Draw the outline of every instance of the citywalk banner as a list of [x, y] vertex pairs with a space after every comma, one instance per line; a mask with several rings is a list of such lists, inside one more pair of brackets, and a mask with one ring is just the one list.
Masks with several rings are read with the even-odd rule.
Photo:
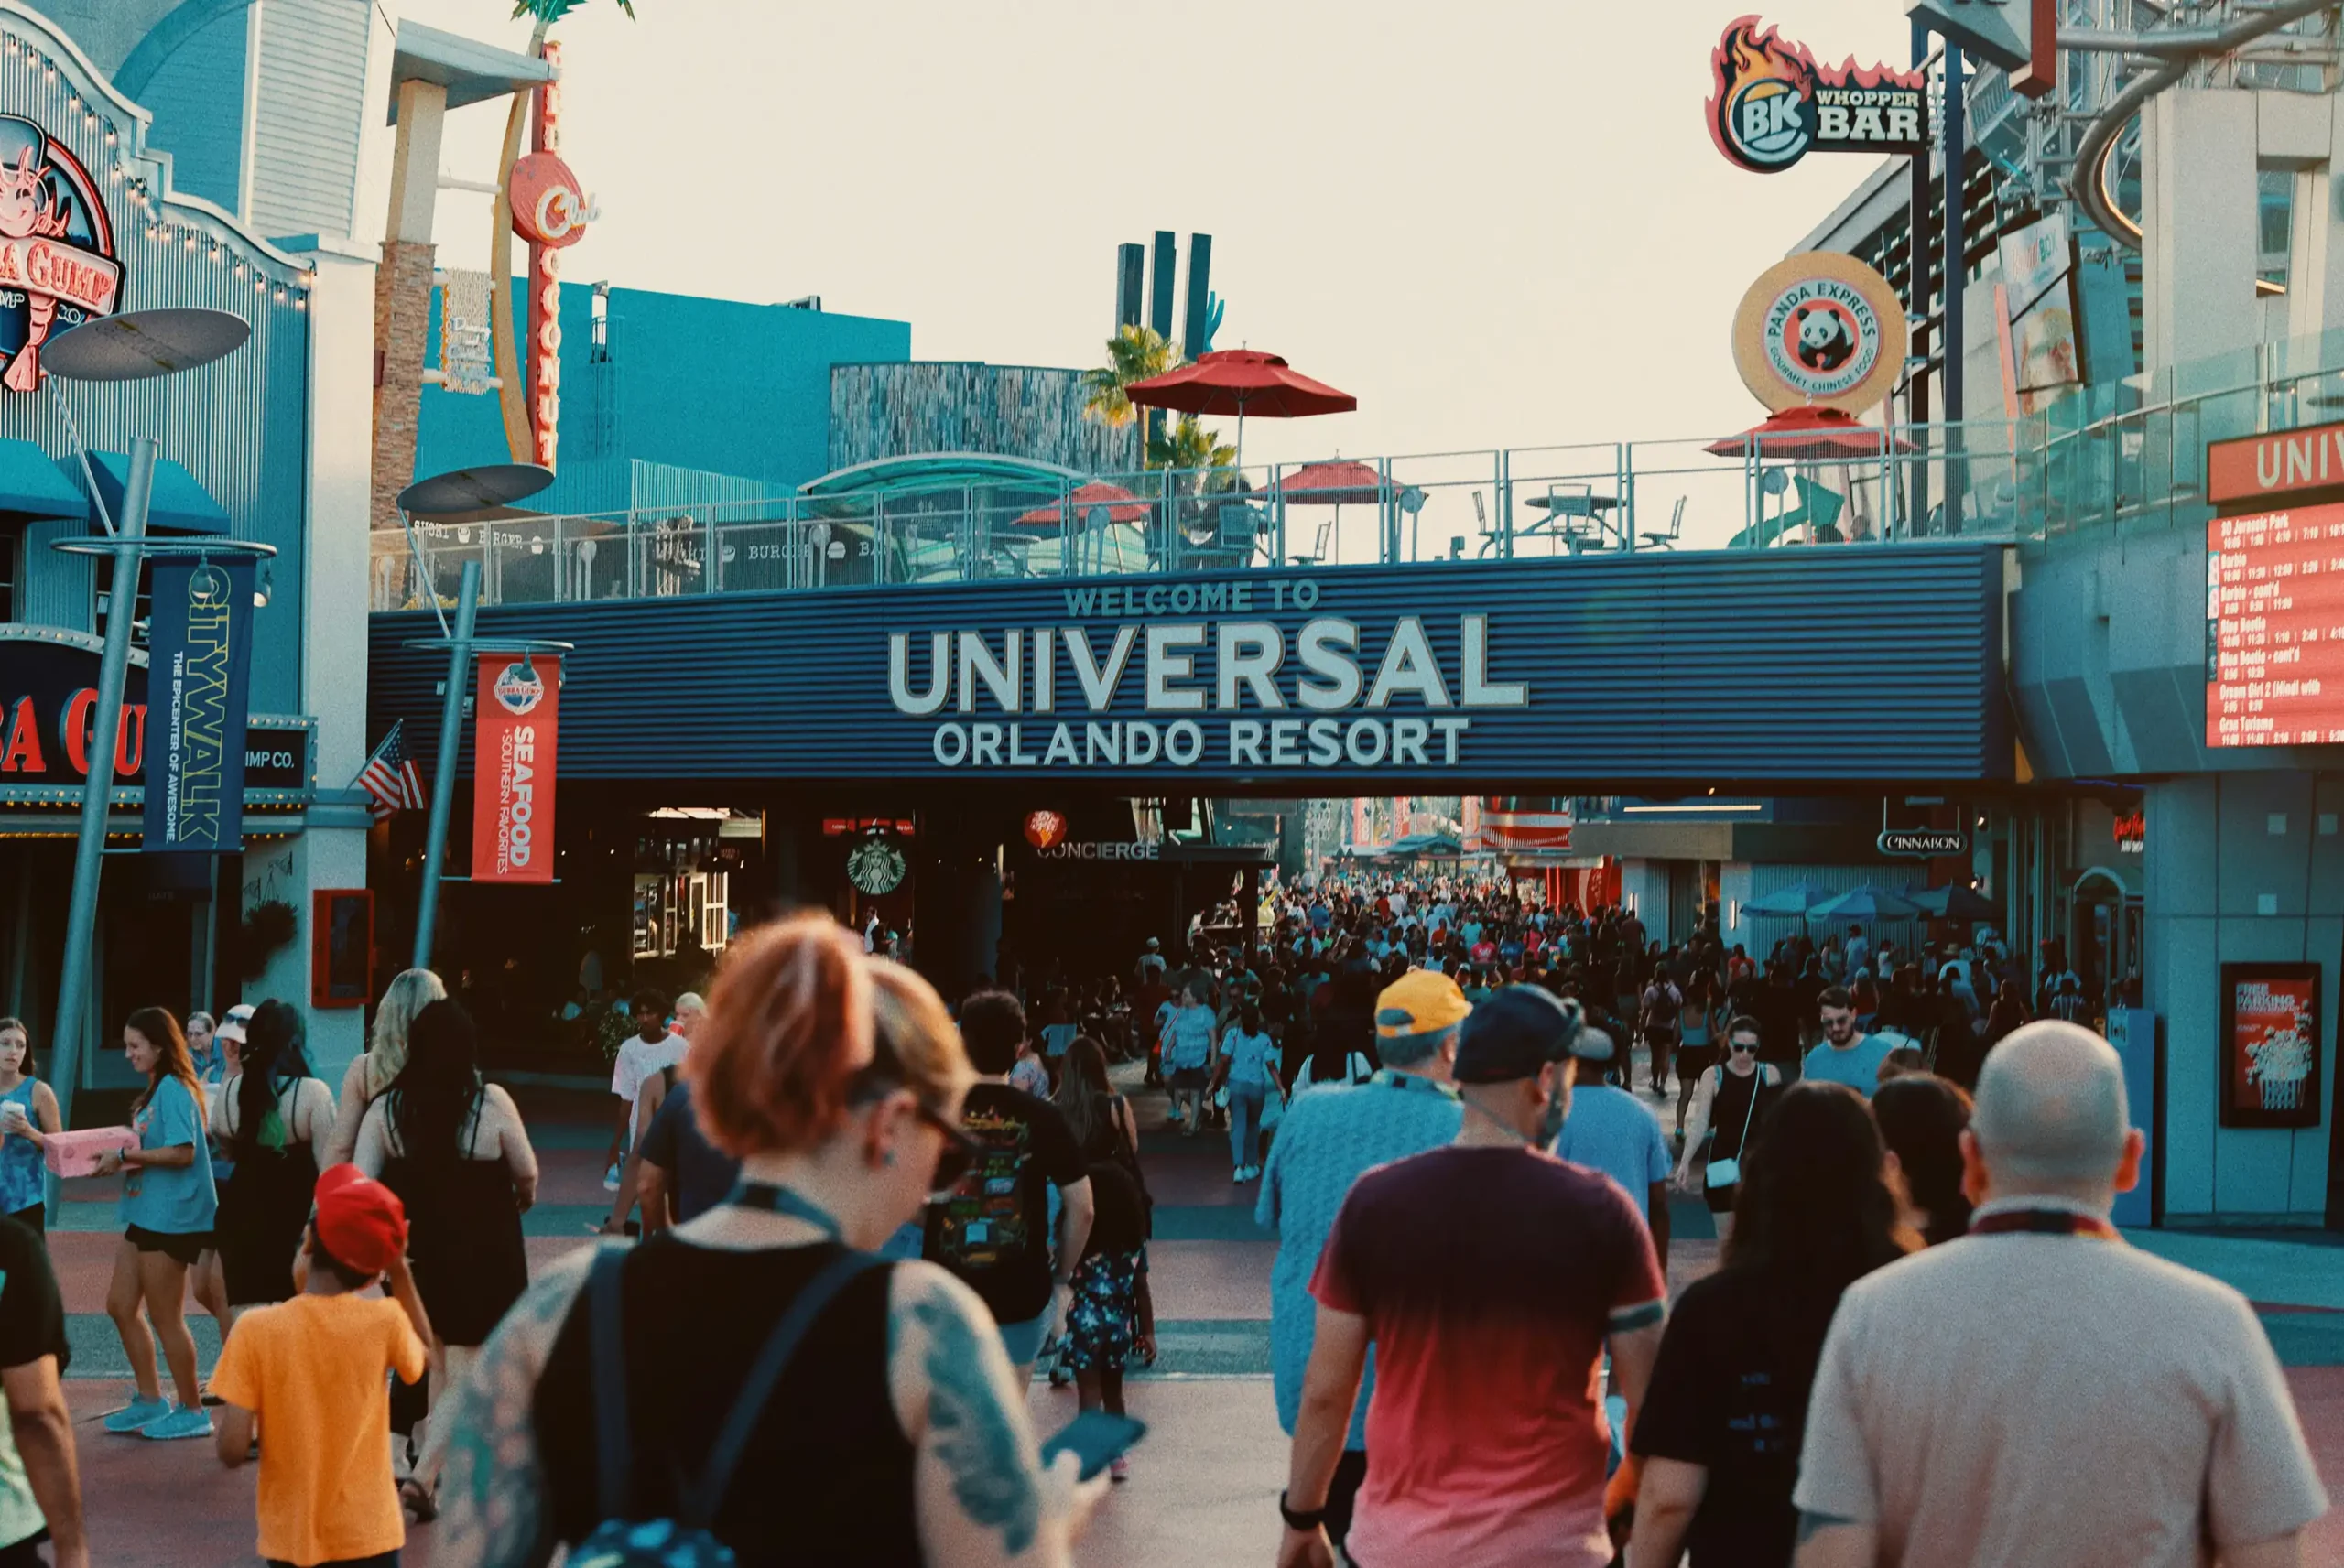
[[222, 853], [240, 850], [254, 591], [251, 562], [163, 559], [152, 566], [146, 727], [147, 763], [142, 847], [146, 853]]
[[559, 668], [550, 673], [528, 660], [489, 654], [479, 661], [476, 692], [473, 847], [472, 878], [474, 882], [544, 884], [554, 881], [555, 792], [559, 713]]

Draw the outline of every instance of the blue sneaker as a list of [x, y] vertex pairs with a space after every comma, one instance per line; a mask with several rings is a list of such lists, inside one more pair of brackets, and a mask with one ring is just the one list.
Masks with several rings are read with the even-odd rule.
[[171, 1412], [169, 1401], [159, 1399], [150, 1400], [135, 1397], [129, 1404], [106, 1415], [103, 1422], [103, 1429], [112, 1434], [137, 1434], [148, 1424], [160, 1420]]
[[170, 1440], [211, 1437], [214, 1432], [210, 1413], [201, 1408], [178, 1407], [141, 1428], [141, 1435], [150, 1440]]

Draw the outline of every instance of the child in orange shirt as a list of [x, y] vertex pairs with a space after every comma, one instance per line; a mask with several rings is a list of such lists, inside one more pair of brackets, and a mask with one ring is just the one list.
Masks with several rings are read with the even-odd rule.
[[[326, 1170], [317, 1184], [315, 1215], [295, 1270], [304, 1292], [281, 1304], [254, 1308], [235, 1323], [212, 1379], [211, 1390], [225, 1402], [218, 1413], [217, 1453], [230, 1469], [245, 1462], [257, 1418], [263, 1437], [257, 1499], [259, 1554], [275, 1568], [396, 1568], [406, 1531], [391, 1466], [386, 1369], [411, 1384], [424, 1376], [431, 1328], [406, 1261], [407, 1224], [400, 1198], [352, 1164]], [[359, 1295], [382, 1275], [393, 1299]]]

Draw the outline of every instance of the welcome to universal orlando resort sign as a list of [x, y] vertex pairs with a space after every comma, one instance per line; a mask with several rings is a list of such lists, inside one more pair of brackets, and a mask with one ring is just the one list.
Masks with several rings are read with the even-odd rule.
[[[897, 714], [930, 720], [929, 751], [937, 766], [955, 770], [1198, 768], [1278, 772], [1336, 767], [1444, 770], [1464, 766], [1476, 710], [1525, 708], [1531, 700], [1526, 681], [1502, 679], [1492, 669], [1492, 617], [1485, 611], [1362, 620], [1318, 612], [1323, 593], [1313, 578], [1091, 585], [1063, 589], [1064, 625], [887, 633], [887, 694]], [[1141, 717], [1123, 717], [1135, 693]]]

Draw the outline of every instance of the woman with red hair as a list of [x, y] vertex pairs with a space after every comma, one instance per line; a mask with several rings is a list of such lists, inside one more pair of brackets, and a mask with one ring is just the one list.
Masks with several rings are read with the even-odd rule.
[[872, 1254], [966, 1167], [970, 1148], [957, 1120], [972, 1074], [950, 1016], [926, 981], [887, 961], [864, 957], [851, 932], [812, 912], [745, 935], [728, 949], [684, 1076], [706, 1136], [743, 1166], [730, 1202], [632, 1248], [614, 1243], [557, 1263], [515, 1304], [457, 1399], [434, 1562], [505, 1568], [544, 1563], [558, 1543], [594, 1551], [657, 1520], [707, 1533], [746, 1563], [1063, 1565], [1081, 1499], [1071, 1455], [1045, 1471], [998, 1334], [978, 1297], [939, 1268]]

